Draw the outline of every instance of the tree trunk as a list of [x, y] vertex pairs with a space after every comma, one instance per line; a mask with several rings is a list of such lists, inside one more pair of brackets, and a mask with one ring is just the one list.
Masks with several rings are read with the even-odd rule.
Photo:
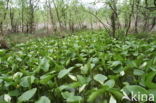
[[52, 28], [55, 33], [57, 29], [57, 26], [55, 22], [54, 21], [54, 16], [52, 12], [52, 9], [50, 0], [48, 0], [47, 3], [49, 10], [50, 17], [51, 23], [53, 28]]
[[60, 16], [58, 9], [58, 7], [56, 5], [55, 0], [52, 0], [53, 2], [56, 13], [56, 14], [59, 24], [60, 30], [62, 28]]
[[138, 16], [139, 12], [138, 13], [139, 8], [140, 0], [137, 0], [136, 3], [136, 11], [135, 24], [135, 33], [138, 33], [138, 27], [139, 15]]
[[116, 8], [117, 1], [116, 0], [112, 0], [112, 4], [109, 3], [109, 7], [110, 7], [112, 12], [111, 16], [110, 20], [111, 18], [111, 24], [112, 32], [112, 36], [115, 37], [116, 36], [117, 22], [118, 15], [117, 12], [117, 6]]
[[11, 7], [10, 9], [10, 17], [11, 29], [12, 32], [16, 32], [16, 28], [14, 24], [14, 13]]
[[4, 35], [3, 28], [3, 22], [5, 21], [7, 13], [8, 7], [9, 9], [9, 4], [10, 0], [6, 0], [6, 7], [4, 12], [3, 19], [0, 23], [0, 35]]
[[135, 0], [133, 0], [131, 6], [131, 12], [129, 16], [129, 19], [126, 31], [125, 36], [127, 36], [129, 32], [131, 26], [132, 16], [134, 13], [134, 3], [135, 5], [134, 1]]
[[24, 32], [24, 5], [22, 0], [22, 14], [21, 12], [22, 16], [22, 22], [21, 20], [22, 24], [22, 32]]

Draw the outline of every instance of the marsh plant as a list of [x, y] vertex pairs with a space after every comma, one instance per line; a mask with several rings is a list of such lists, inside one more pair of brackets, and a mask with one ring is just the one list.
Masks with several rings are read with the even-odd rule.
[[[93, 32], [83, 32], [79, 32], [72, 36], [67, 37], [62, 39], [44, 38], [37, 39], [28, 41], [29, 42], [18, 44], [11, 48], [11, 50], [6, 50], [0, 49], [0, 103], [68, 103], [126, 103], [125, 100], [128, 103], [132, 101], [137, 101], [138, 103], [142, 103], [142, 101], [152, 101], [156, 102], [156, 85], [155, 81], [156, 71], [156, 41], [152, 40], [146, 42], [146, 40], [142, 39], [137, 39], [131, 36], [131, 37], [128, 36], [124, 41], [115, 39], [108, 36], [107, 32], [103, 31]], [[125, 92], [129, 99], [123, 99]]]

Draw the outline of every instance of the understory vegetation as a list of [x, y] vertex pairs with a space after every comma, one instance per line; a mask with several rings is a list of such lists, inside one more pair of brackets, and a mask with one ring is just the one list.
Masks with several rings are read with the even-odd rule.
[[0, 0], [0, 103], [156, 103], [156, 0]]
[[[0, 91], [0, 103], [117, 103], [133, 103], [128, 100], [122, 99], [125, 93], [130, 97], [132, 90], [136, 95], [139, 91], [140, 94], [146, 94], [148, 95], [153, 94], [156, 96], [156, 82], [155, 78], [156, 74], [156, 41], [153, 39], [138, 39], [133, 36], [129, 36], [124, 39], [126, 40], [118, 40], [109, 36], [105, 31], [91, 31], [89, 32], [80, 32], [68, 37], [62, 39], [58, 38], [40, 38], [33, 40], [28, 41], [24, 43], [17, 44], [9, 50], [0, 50]], [[136, 98], [139, 103], [143, 103], [144, 101], [138, 97]], [[151, 103], [149, 97], [142, 99], [150, 102]]]

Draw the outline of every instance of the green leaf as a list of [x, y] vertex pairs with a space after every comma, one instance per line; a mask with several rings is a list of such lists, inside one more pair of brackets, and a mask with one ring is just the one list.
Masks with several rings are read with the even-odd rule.
[[72, 68], [62, 70], [59, 72], [58, 77], [60, 79], [67, 75], [71, 72], [73, 68], [71, 67]]
[[14, 74], [13, 77], [14, 80], [22, 77], [23, 75], [23, 73], [19, 72], [18, 72]]
[[40, 77], [40, 83], [42, 84], [46, 84], [50, 81], [53, 76], [51, 75], [44, 75]]
[[109, 90], [109, 91], [116, 99], [121, 100], [122, 100], [123, 96], [124, 96], [120, 89], [112, 88], [110, 89]]
[[18, 99], [19, 102], [25, 102], [30, 100], [35, 94], [37, 90], [37, 88], [33, 88], [33, 89], [27, 91], [22, 94]]
[[140, 76], [144, 74], [146, 72], [142, 71], [144, 70], [134, 69], [133, 74], [137, 76]]
[[125, 89], [122, 90], [125, 90], [129, 92], [129, 93], [133, 92], [133, 94], [139, 94], [137, 93], [144, 94], [148, 94], [148, 91], [144, 88], [140, 86], [136, 85], [129, 85], [123, 88]]
[[48, 97], [44, 96], [41, 96], [43, 97], [39, 97], [41, 98], [36, 102], [34, 103], [51, 103], [50, 99]]
[[140, 67], [141, 69], [146, 67], [147, 66], [147, 62], [144, 62]]
[[115, 81], [113, 80], [109, 80], [103, 84], [110, 87], [108, 88], [113, 88], [115, 84]]
[[106, 79], [107, 81], [107, 77], [106, 76], [101, 74], [98, 74], [94, 76], [94, 80], [95, 80], [101, 84], [103, 84]]
[[93, 102], [98, 96], [102, 95], [109, 89], [108, 86], [103, 86], [101, 89], [95, 90], [90, 94], [87, 100], [89, 102]]
[[116, 61], [112, 62], [112, 65], [110, 66], [115, 67], [122, 64], [122, 62], [120, 61]]
[[[149, 91], [148, 91], [144, 88], [140, 86], [136, 85], [130, 85], [126, 86], [123, 90], [125, 94], [126, 93], [127, 96], [131, 94], [136, 95], [135, 99], [141, 100], [140, 99], [138, 95], [149, 95]], [[145, 100], [144, 101], [145, 103]]]
[[6, 94], [4, 96], [4, 100], [8, 103], [12, 102], [11, 101], [11, 99], [10, 95]]
[[152, 72], [148, 74], [145, 76], [145, 84], [148, 88], [152, 89], [156, 89], [156, 83], [153, 82], [155, 75], [156, 77], [156, 72]]
[[39, 65], [39, 69], [43, 70], [44, 72], [48, 72], [49, 71], [50, 63], [49, 65], [49, 60], [45, 58], [43, 58], [42, 60], [41, 58]]
[[79, 93], [81, 93], [84, 89], [85, 91], [86, 84], [82, 85], [79, 89]]
[[70, 74], [68, 75], [70, 79], [71, 78], [73, 81], [77, 81], [77, 78], [73, 75]]
[[155, 99], [156, 95], [156, 90], [154, 89], [149, 89], [151, 90], [147, 90], [149, 91], [149, 95], [155, 96], [154, 97], [154, 101], [156, 102], [156, 97]]
[[0, 49], [0, 55], [4, 55], [6, 52], [6, 50]]
[[78, 102], [82, 101], [82, 97], [80, 96], [74, 96], [74, 93], [67, 92], [63, 92], [65, 93], [62, 93], [62, 95], [64, 98], [64, 100], [65, 98], [67, 102]]
[[30, 87], [33, 82], [34, 84], [35, 77], [33, 76], [25, 76], [27, 77], [23, 77], [21, 80], [21, 81], [20, 85], [24, 87]]
[[99, 59], [97, 58], [92, 58], [92, 62], [95, 64], [97, 64], [99, 61]]
[[111, 95], [109, 102], [110, 103], [117, 103], [116, 99], [112, 96]]
[[83, 65], [85, 66], [81, 66], [81, 69], [80, 67], [82, 74], [87, 74], [89, 70], [88, 64]]
[[0, 85], [3, 81], [2, 78], [1, 80], [0, 78]]
[[9, 91], [9, 95], [12, 96], [16, 96], [16, 97], [20, 95], [20, 91], [16, 89], [17, 90]]
[[78, 102], [82, 101], [82, 97], [80, 96], [69, 96], [71, 97], [67, 98], [67, 102]]
[[80, 75], [78, 75], [77, 78], [78, 80], [82, 85], [87, 84], [91, 81], [91, 77], [87, 77]]
[[64, 99], [68, 99], [66, 98], [70, 97], [74, 95], [74, 93], [67, 92], [63, 92], [61, 93]]

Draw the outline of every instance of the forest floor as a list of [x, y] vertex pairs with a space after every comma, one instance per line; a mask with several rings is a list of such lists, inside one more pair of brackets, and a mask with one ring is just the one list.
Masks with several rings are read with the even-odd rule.
[[[58, 38], [62, 38], [72, 35], [74, 35], [80, 32], [85, 31], [96, 31], [94, 32], [102, 31], [106, 31], [101, 29], [99, 30], [80, 30], [73, 32], [70, 31], [58, 32], [53, 33], [55, 32], [47, 32], [44, 30], [39, 30], [33, 33], [34, 34], [22, 33], [15, 33], [7, 34], [5, 37], [5, 38], [9, 43], [10, 44], [14, 44], [23, 43], [28, 41], [32, 39], [43, 38], [47, 37]], [[136, 33], [138, 34], [134, 33], [130, 33], [129, 35], [133, 35], [135, 37], [139, 39], [140, 38], [148, 39], [151, 38], [156, 38], [156, 32], [150, 32], [152, 33], [145, 32], [143, 33]], [[121, 37], [122, 39], [122, 34]], [[120, 36], [119, 37], [120, 39]]]
[[[7, 50], [0, 50], [0, 103], [6, 103], [7, 99], [5, 98], [9, 98], [9, 102], [14, 103], [28, 102], [29, 103], [44, 103], [41, 101], [48, 101], [45, 103], [50, 103], [50, 101], [55, 101], [55, 103], [101, 103], [101, 101], [106, 101], [103, 103], [127, 103], [128, 100], [124, 100], [122, 99], [125, 94], [134, 93], [137, 95], [138, 103], [142, 103], [142, 99], [140, 95], [147, 95], [146, 98], [152, 95], [156, 96], [156, 83], [155, 79], [156, 73], [156, 42], [155, 38], [139, 38], [139, 39], [132, 35], [127, 37], [123, 40], [112, 38], [104, 31], [82, 31], [66, 37], [62, 39], [50, 37], [30, 39], [27, 42], [15, 44], [11, 49]], [[152, 98], [151, 100], [156, 102], [156, 98]], [[145, 99], [149, 102], [148, 98]]]

